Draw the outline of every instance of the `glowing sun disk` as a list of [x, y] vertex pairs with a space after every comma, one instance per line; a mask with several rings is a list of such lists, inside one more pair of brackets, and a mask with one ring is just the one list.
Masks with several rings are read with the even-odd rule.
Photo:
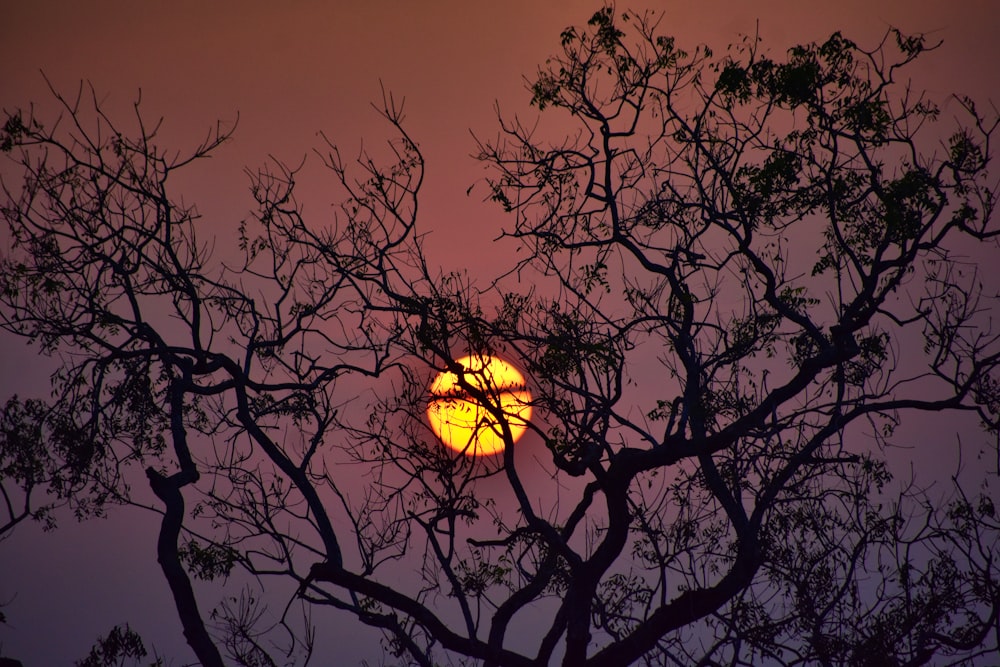
[[[477, 401], [462, 387], [457, 374], [447, 371], [437, 375], [430, 387], [431, 398], [428, 409], [428, 420], [435, 435], [447, 446], [466, 455], [490, 455], [502, 452], [504, 448], [503, 427], [491, 411]], [[500, 408], [510, 431], [512, 442], [516, 442], [523, 434], [531, 417], [530, 394], [521, 373], [500, 358], [485, 356], [468, 356], [455, 360], [465, 369], [464, 378], [466, 384], [486, 394], [489, 404]]]

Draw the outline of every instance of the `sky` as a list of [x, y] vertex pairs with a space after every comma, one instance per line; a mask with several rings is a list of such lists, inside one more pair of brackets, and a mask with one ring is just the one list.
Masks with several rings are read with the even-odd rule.
[[[56, 90], [71, 94], [87, 80], [112, 116], [124, 118], [140, 94], [146, 115], [164, 118], [161, 143], [182, 149], [200, 142], [217, 120], [239, 121], [235, 138], [181, 185], [185, 200], [196, 203], [207, 225], [228, 230], [251, 209], [244, 169], [260, 167], [270, 156], [293, 165], [307, 159], [299, 196], [308, 212], [325, 213], [334, 202], [313, 149], [319, 145], [321, 131], [351, 152], [387, 137], [387, 128], [371, 107], [385, 90], [406, 101], [406, 128], [424, 151], [428, 171], [420, 221], [430, 262], [445, 271], [466, 269], [486, 281], [511, 264], [512, 246], [494, 243], [505, 220], [497, 207], [484, 203], [482, 188], [466, 193], [485, 173], [471, 157], [475, 147], [471, 132], [486, 138], [496, 135], [496, 105], [505, 113], [531, 114], [524, 82], [558, 46], [558, 34], [570, 24], [582, 25], [600, 5], [594, 0], [437, 1], [291, 2], [69, 2], [0, 0], [0, 109], [33, 106], [44, 117], [55, 113], [46, 78]], [[0, 652], [32, 664], [66, 664], [85, 655], [94, 637], [127, 620], [163, 653], [182, 663], [189, 660], [154, 553], [155, 519], [124, 510], [107, 520], [77, 525], [70, 518], [53, 534], [27, 525], [0, 547], [0, 602], [11, 623], [0, 627]], [[759, 33], [772, 53], [840, 30], [861, 45], [874, 46], [890, 25], [944, 42], [913, 70], [917, 86], [939, 97], [953, 90], [1000, 104], [1000, 14], [991, 0], [842, 0], [825, 4], [788, 0], [678, 2], [666, 0], [617, 7], [663, 11], [663, 28], [685, 49], [705, 42], [718, 52], [744, 34]], [[48, 362], [9, 338], [0, 338], [0, 398], [45, 394]], [[323, 629], [348, 664], [377, 656], [369, 636], [352, 635], [353, 624], [344, 618]]]

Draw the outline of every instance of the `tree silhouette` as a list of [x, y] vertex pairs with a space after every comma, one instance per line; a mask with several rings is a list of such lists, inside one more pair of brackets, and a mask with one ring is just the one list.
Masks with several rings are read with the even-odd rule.
[[[540, 124], [501, 117], [498, 137], [478, 142], [489, 197], [509, 212], [522, 255], [511, 273], [486, 286], [427, 267], [416, 226], [424, 158], [403, 127], [402, 105], [386, 95], [381, 109], [394, 133], [385, 161], [366, 154], [348, 164], [329, 140], [319, 153], [344, 194], [336, 220], [306, 220], [294, 195], [296, 171], [276, 163], [250, 174], [255, 211], [239, 228], [240, 263], [235, 263], [172, 190], [173, 173], [216, 150], [231, 134], [221, 126], [187, 156], [163, 150], [136, 107], [137, 133], [121, 132], [91, 96], [61, 97], [63, 116], [50, 127], [25, 111], [7, 114], [0, 144], [20, 165], [21, 182], [4, 184], [3, 215], [14, 245], [0, 267], [2, 325], [59, 359], [51, 401], [9, 399], [4, 410], [0, 460], [10, 528], [27, 516], [51, 520], [59, 503], [85, 517], [117, 502], [145, 505], [162, 516], [157, 552], [188, 641], [202, 664], [276, 664], [259, 598], [232, 598], [209, 615], [199, 606], [193, 579], [219, 579], [242, 567], [267, 589], [282, 580], [295, 582], [279, 622], [291, 631], [284, 655], [308, 657], [312, 637], [291, 609], [332, 606], [383, 632], [394, 659], [421, 665], [469, 661], [491, 665], [774, 664], [925, 664], [932, 660], [970, 661], [998, 647], [998, 522], [985, 475], [976, 493], [956, 484], [945, 502], [915, 484], [895, 483], [883, 453], [909, 414], [970, 414], [994, 435], [1000, 425], [1000, 344], [991, 324], [997, 293], [975, 263], [1000, 232], [992, 218], [994, 186], [986, 171], [994, 127], [968, 99], [956, 98], [964, 117], [943, 143], [934, 133], [940, 108], [901, 82], [907, 66], [932, 47], [892, 30], [869, 52], [838, 34], [775, 59], [749, 38], [717, 58], [706, 46], [685, 53], [651, 16], [620, 15], [605, 7], [583, 28], [563, 31], [560, 50], [530, 84]], [[476, 458], [442, 447], [427, 425], [428, 383], [440, 371], [455, 372], [465, 398], [483, 406], [507, 443], [501, 456]], [[526, 371], [533, 412], [528, 438], [515, 446], [497, 387], [455, 361], [466, 356], [502, 356]], [[152, 497], [133, 491], [141, 468]]]

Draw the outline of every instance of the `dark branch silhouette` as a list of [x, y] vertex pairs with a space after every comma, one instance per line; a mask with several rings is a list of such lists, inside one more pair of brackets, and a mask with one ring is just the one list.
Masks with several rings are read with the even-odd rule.
[[[885, 455], [913, 415], [969, 416], [994, 438], [1000, 424], [1000, 341], [993, 326], [998, 284], [982, 261], [996, 250], [995, 191], [987, 170], [996, 123], [965, 97], [953, 100], [954, 120], [905, 84], [907, 67], [935, 47], [892, 30], [869, 52], [839, 34], [774, 57], [751, 37], [717, 57], [707, 46], [684, 52], [650, 15], [619, 14], [608, 8], [561, 34], [561, 49], [529, 83], [532, 102], [555, 126], [500, 116], [498, 136], [477, 143], [488, 198], [510, 213], [506, 238], [522, 250], [516, 266], [487, 286], [427, 267], [416, 225], [424, 157], [404, 128], [403, 105], [387, 94], [378, 108], [394, 135], [381, 151], [348, 162], [328, 139], [318, 153], [343, 202], [334, 220], [307, 220], [294, 194], [298, 170], [276, 162], [249, 174], [254, 208], [231, 245], [173, 192], [174, 174], [219, 149], [231, 133], [221, 125], [187, 155], [163, 150], [137, 106], [132, 130], [121, 129], [86, 92], [66, 99], [55, 124], [23, 110], [6, 115], [0, 146], [19, 167], [17, 182], [5, 182], [2, 214], [13, 248], [0, 262], [0, 325], [60, 360], [49, 400], [10, 398], [0, 423], [4, 537], [27, 518], [52, 522], [66, 504], [81, 518], [120, 503], [142, 504], [130, 485], [145, 479], [162, 522], [156, 551], [189, 643], [201, 664], [276, 664], [271, 656], [307, 659], [313, 649], [308, 609], [327, 605], [381, 631], [393, 659], [423, 665], [469, 660], [488, 665], [930, 664], [971, 662], [999, 648], [1000, 558], [993, 471], [977, 476], [975, 492], [957, 472], [949, 494], [895, 478]], [[474, 458], [437, 443], [426, 419], [431, 378], [447, 370], [459, 379], [451, 397], [481, 405], [506, 443], [502, 455]], [[516, 444], [500, 388], [483, 372], [457, 363], [465, 356], [501, 356], [525, 371], [533, 410], [528, 436]], [[196, 581], [227, 576], [237, 567], [255, 576], [264, 590], [283, 580], [296, 591], [273, 616], [253, 597], [232, 597], [206, 615]]]

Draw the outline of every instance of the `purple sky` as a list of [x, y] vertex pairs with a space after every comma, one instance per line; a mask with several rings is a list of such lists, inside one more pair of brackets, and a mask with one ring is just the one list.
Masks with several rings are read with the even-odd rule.
[[[469, 156], [475, 148], [469, 130], [486, 137], [495, 135], [494, 101], [507, 113], [531, 114], [523, 80], [558, 47], [558, 34], [567, 25], [584, 23], [599, 6], [594, 0], [405, 2], [385, 0], [346, 3], [298, 2], [288, 8], [273, 2], [7, 2], [0, 21], [0, 107], [7, 110], [33, 103], [42, 116], [52, 116], [53, 104], [40, 71], [62, 92], [72, 93], [82, 78], [91, 81], [112, 117], [124, 118], [140, 89], [146, 114], [165, 118], [161, 143], [191, 148], [217, 120], [240, 118], [237, 136], [183, 186], [186, 201], [195, 202], [208, 223], [229, 230], [251, 208], [243, 168], [261, 166], [269, 155], [296, 164], [317, 145], [319, 130], [354, 151], [363, 137], [379, 142], [387, 132], [368, 103], [380, 97], [380, 85], [406, 99], [407, 129], [424, 150], [428, 171], [421, 218], [430, 261], [445, 270], [474, 268], [485, 281], [510, 264], [510, 246], [492, 247], [504, 219], [498, 210], [465, 191], [484, 171]], [[11, 625], [0, 628], [0, 654], [20, 658], [27, 665], [67, 664], [83, 656], [96, 636], [127, 620], [162, 652], [182, 663], [189, 659], [154, 553], [156, 518], [133, 510], [114, 512], [109, 520], [76, 525], [68, 518], [55, 533], [45, 534], [29, 524], [0, 546], [0, 599]], [[874, 46], [890, 24], [944, 41], [944, 46], [913, 69], [916, 86], [940, 97], [951, 91], [966, 92], [983, 103], [1000, 100], [1000, 14], [991, 0], [843, 0], [823, 5], [797, 0], [743, 1], [637, 3], [667, 11], [662, 30], [674, 35], [682, 48], [705, 42], [719, 52], [743, 34], [758, 30], [772, 52], [840, 30], [863, 46]], [[48, 363], [10, 338], [0, 338], [0, 400], [12, 394], [45, 395]], [[351, 618], [317, 617], [325, 651], [341, 651], [338, 665], [379, 656]], [[333, 202], [324, 187], [326, 175], [311, 156], [298, 195], [308, 211], [324, 213]]]

